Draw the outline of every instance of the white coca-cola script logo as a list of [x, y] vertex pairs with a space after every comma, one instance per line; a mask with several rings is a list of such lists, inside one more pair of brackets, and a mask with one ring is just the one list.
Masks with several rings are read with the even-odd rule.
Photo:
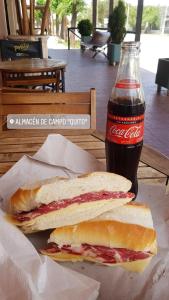
[[129, 139], [136, 138], [140, 137], [141, 133], [141, 128], [143, 127], [139, 126], [133, 126], [127, 129], [122, 129], [117, 126], [118, 125], [113, 125], [110, 129], [110, 135], [116, 136], [120, 138]]

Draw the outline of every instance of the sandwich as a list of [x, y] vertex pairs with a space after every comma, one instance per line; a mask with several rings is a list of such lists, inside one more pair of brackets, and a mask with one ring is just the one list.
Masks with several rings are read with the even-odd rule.
[[79, 261], [89, 261], [111, 266], [121, 266], [129, 270], [137, 272], [143, 271], [157, 251], [156, 240], [156, 233], [153, 227], [153, 224], [150, 209], [143, 204], [129, 203], [125, 205], [103, 214], [93, 220], [70, 226], [55, 229], [51, 234], [46, 248], [41, 250], [41, 253], [47, 255], [57, 261], [70, 261], [74, 262]]
[[104, 172], [95, 172], [75, 178], [62, 178], [58, 177], [43, 181], [34, 186], [21, 188], [17, 190], [10, 200], [11, 214], [8, 218], [13, 223], [20, 227], [25, 233], [30, 233], [43, 230], [76, 224], [88, 220], [92, 219], [107, 211], [125, 204], [134, 198], [134, 194], [129, 192], [131, 185], [130, 181], [123, 177], [112, 173]]

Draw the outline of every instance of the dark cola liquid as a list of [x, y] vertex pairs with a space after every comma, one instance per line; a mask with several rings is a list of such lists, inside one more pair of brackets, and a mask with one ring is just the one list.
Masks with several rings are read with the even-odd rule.
[[[116, 173], [125, 177], [129, 179], [132, 183], [132, 187], [130, 191], [134, 193], [136, 197], [138, 191], [137, 172], [140, 157], [143, 144], [143, 141], [133, 145], [119, 144], [111, 142], [106, 139], [105, 143], [106, 145], [106, 155], [107, 171], [110, 172]], [[127, 117], [132, 117], [136, 116], [143, 115], [145, 110], [145, 104], [141, 102], [139, 98], [134, 100], [135, 105], [131, 105], [131, 100], [124, 98], [120, 98], [116, 99], [116, 103], [109, 101], [108, 106], [108, 113], [116, 116]]]

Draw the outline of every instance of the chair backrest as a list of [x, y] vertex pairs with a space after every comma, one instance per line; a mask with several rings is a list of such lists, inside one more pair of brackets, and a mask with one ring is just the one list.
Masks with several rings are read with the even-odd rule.
[[90, 42], [92, 44], [98, 46], [96, 45], [100, 46], [103, 46], [107, 44], [110, 38], [110, 34], [109, 32], [95, 31]]
[[42, 44], [40, 38], [38, 41], [10, 40], [0, 40], [1, 58], [3, 60], [10, 60], [8, 59], [14, 60], [22, 58], [43, 58]]
[[[1, 124], [4, 124], [8, 114], [56, 114], [65, 115], [72, 115], [81, 115], [87, 115], [90, 121], [87, 129], [82, 129], [85, 133], [89, 133], [93, 132], [96, 128], [96, 91], [94, 88], [87, 92], [81, 92], [59, 93], [24, 93], [11, 93], [1, 91], [0, 96], [0, 104]], [[75, 125], [72, 129], [73, 130], [78, 128]], [[5, 129], [1, 127], [2, 131]], [[56, 127], [53, 129], [57, 129]], [[70, 130], [70, 126], [68, 129]]]

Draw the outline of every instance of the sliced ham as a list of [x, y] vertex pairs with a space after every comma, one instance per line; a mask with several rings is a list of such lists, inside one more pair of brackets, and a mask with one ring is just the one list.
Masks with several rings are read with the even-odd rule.
[[126, 192], [114, 192], [103, 191], [99, 192], [92, 192], [79, 195], [70, 199], [65, 199], [58, 201], [54, 201], [48, 204], [47, 205], [43, 204], [39, 207], [27, 213], [21, 213], [14, 215], [15, 219], [21, 222], [28, 221], [37, 217], [44, 214], [64, 208], [72, 204], [76, 203], [81, 204], [86, 202], [90, 202], [102, 200], [108, 200], [112, 198], [114, 199], [129, 198], [134, 198], [134, 194], [129, 192], [125, 193]]
[[127, 262], [139, 260], [144, 259], [150, 257], [151, 253], [150, 252], [140, 251], [136, 251], [123, 248], [113, 248], [102, 246], [95, 245], [83, 244], [79, 247], [75, 248], [76, 247], [72, 248], [71, 245], [64, 245], [61, 247], [54, 243], [49, 243], [46, 249], [44, 249], [47, 253], [52, 254], [59, 253], [59, 252], [71, 254], [76, 255], [81, 255], [90, 257], [94, 258], [103, 263], [110, 263], [108, 264], [114, 263]]

